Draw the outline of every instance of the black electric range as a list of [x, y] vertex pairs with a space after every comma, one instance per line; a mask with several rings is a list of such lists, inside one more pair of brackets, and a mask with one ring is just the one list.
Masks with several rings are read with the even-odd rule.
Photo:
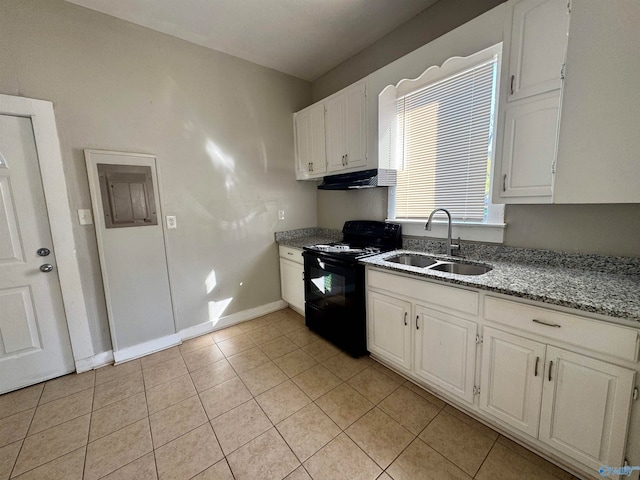
[[375, 221], [360, 220], [346, 222], [343, 227], [343, 239], [339, 242], [305, 247], [303, 252], [305, 293], [305, 320], [308, 327], [350, 354], [355, 357], [367, 354], [364, 266], [358, 263], [359, 259], [402, 247], [401, 225]]

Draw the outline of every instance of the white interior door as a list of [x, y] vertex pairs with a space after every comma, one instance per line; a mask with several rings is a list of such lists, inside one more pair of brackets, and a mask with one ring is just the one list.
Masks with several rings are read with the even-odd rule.
[[[66, 321], [39, 167], [39, 163], [31, 119], [26, 117], [0, 115], [0, 393], [9, 391], [74, 371], [74, 364]], [[50, 253], [46, 256], [37, 255], [40, 248], [47, 248]]]

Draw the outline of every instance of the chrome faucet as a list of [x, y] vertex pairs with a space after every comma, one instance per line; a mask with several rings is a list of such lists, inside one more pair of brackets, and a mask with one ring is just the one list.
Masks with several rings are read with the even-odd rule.
[[437, 208], [432, 211], [425, 225], [425, 230], [430, 231], [433, 217], [436, 212], [441, 211], [447, 215], [448, 219], [448, 231], [446, 251], [448, 256], [453, 256], [460, 251], [460, 238], [458, 238], [458, 243], [453, 245], [452, 240], [452, 219], [449, 211], [443, 208]]

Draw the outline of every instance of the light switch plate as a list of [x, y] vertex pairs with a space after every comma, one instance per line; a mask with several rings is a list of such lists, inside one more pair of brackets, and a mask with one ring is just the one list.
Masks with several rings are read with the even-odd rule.
[[283, 210], [278, 210], [278, 219], [280, 220], [284, 220], [285, 218], [285, 211]]
[[177, 227], [177, 223], [176, 216], [166, 216], [166, 221], [167, 229], [176, 229]]
[[78, 209], [77, 212], [80, 225], [89, 225], [93, 224], [93, 222], [92, 213], [90, 209]]

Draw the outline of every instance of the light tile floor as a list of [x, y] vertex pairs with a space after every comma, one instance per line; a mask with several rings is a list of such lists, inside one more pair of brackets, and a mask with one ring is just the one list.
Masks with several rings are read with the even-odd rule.
[[565, 480], [575, 478], [368, 358], [353, 359], [306, 329], [303, 317], [290, 310], [284, 310], [185, 342], [177, 347], [120, 365], [60, 378], [0, 396], [0, 479], [201, 479], [390, 479], [508, 479]]

